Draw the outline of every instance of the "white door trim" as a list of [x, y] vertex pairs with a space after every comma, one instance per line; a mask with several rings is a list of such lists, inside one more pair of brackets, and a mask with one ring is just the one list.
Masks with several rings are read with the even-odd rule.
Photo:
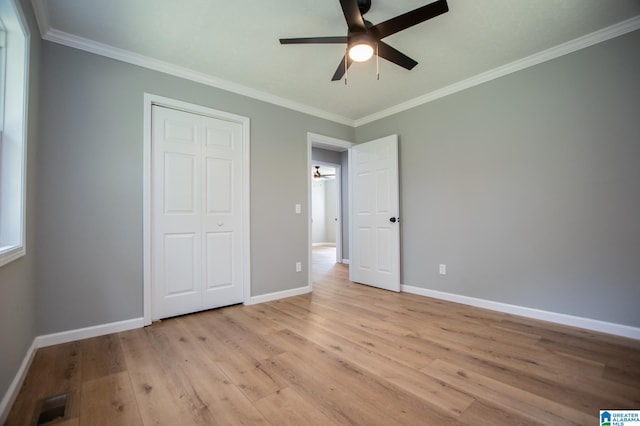
[[307, 247], [308, 253], [307, 257], [308, 283], [309, 289], [312, 290], [312, 252], [311, 248], [312, 244], [312, 225], [311, 208], [312, 202], [311, 198], [312, 194], [311, 180], [308, 174], [312, 166], [312, 147], [322, 148], [341, 152], [346, 151], [356, 144], [351, 142], [323, 135], [307, 132], [307, 190], [308, 221], [307, 228]]
[[242, 142], [243, 154], [243, 175], [242, 194], [243, 200], [242, 223], [243, 242], [242, 255], [242, 268], [243, 304], [249, 304], [251, 299], [250, 288], [251, 279], [250, 260], [250, 119], [245, 117], [186, 102], [151, 94], [145, 92], [144, 97], [143, 137], [143, 308], [144, 326], [152, 323], [152, 274], [151, 253], [152, 247], [151, 234], [152, 207], [151, 190], [151, 179], [152, 115], [152, 106], [155, 105], [239, 123], [243, 126], [243, 138]]

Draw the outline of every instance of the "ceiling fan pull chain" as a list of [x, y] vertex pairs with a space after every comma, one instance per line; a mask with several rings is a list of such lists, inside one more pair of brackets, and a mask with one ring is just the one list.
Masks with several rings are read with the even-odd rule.
[[376, 42], [376, 64], [377, 78], [378, 82], [380, 80], [379, 65], [379, 43]]
[[345, 73], [345, 85], [347, 85], [348, 75], [348, 68], [347, 61], [348, 49], [347, 52], [346, 51], [344, 59]]

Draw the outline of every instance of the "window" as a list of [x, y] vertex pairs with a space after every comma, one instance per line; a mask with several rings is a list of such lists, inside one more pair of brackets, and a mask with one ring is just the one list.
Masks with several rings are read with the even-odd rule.
[[24, 16], [15, 0], [0, 1], [0, 266], [5, 264], [25, 254], [25, 198], [26, 176], [26, 131], [28, 84], [28, 50], [29, 34]]
[[[6, 30], [2, 21], [0, 18], [0, 138], [2, 133], [4, 118], [4, 100], [5, 98], [4, 93], [5, 89], [6, 61]], [[1, 137], [0, 140], [1, 143]]]

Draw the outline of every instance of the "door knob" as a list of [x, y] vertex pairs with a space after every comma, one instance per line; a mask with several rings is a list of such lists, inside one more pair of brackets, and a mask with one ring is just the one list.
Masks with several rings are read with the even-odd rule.
[[392, 224], [393, 223], [399, 222], [400, 218], [391, 217], [389, 220]]

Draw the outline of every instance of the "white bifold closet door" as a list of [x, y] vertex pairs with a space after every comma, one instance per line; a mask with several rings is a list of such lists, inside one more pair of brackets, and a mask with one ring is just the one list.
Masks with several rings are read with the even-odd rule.
[[238, 123], [153, 105], [152, 110], [152, 303], [152, 319], [159, 319], [243, 302], [242, 266], [242, 138], [243, 126]]

